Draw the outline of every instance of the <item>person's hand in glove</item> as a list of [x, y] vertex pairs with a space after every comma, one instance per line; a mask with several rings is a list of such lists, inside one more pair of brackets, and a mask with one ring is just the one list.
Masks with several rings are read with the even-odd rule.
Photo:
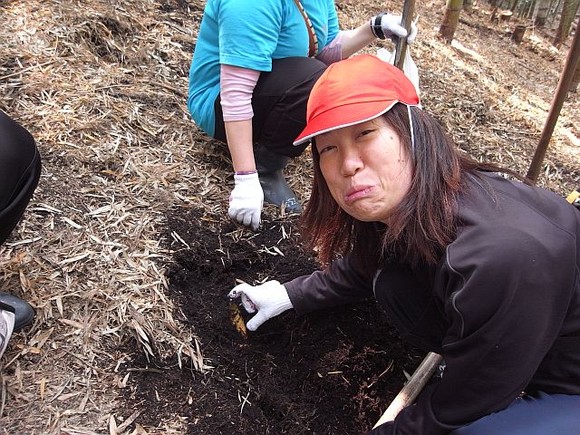
[[230, 195], [229, 202], [229, 208], [228, 213], [230, 217], [238, 222], [255, 230], [259, 227], [264, 195], [257, 173], [251, 173], [249, 174], [234, 174], [235, 186]]
[[411, 30], [409, 36], [407, 31], [402, 24], [402, 17], [398, 15], [394, 15], [385, 13], [381, 13], [371, 18], [370, 23], [371, 30], [375, 37], [382, 39], [390, 39], [395, 43], [397, 38], [407, 37], [407, 43], [412, 44], [417, 34], [417, 28], [414, 22], [411, 26]]
[[232, 301], [240, 297], [245, 310], [249, 313], [256, 313], [246, 324], [247, 329], [254, 331], [267, 320], [293, 307], [285, 287], [277, 281], [273, 280], [257, 286], [253, 286], [244, 283], [236, 286], [229, 292], [228, 296]]

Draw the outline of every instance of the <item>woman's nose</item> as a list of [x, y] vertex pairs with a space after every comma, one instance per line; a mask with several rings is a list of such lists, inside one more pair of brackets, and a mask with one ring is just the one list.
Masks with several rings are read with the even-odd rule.
[[341, 169], [343, 175], [348, 177], [354, 175], [362, 168], [363, 164], [361, 157], [355, 149], [351, 151], [347, 151], [343, 153]]

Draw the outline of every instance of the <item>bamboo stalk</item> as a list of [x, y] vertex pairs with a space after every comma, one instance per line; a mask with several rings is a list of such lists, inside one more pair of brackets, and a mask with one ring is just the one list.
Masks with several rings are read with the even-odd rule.
[[[412, 21], [415, 7], [415, 0], [405, 0], [402, 16], [402, 23], [405, 28], [409, 34], [411, 30]], [[394, 65], [401, 70], [403, 70], [404, 61], [407, 47], [407, 37], [403, 38], [399, 38], [397, 39]]]
[[560, 77], [557, 89], [553, 99], [551, 105], [539, 142], [526, 176], [530, 180], [535, 184], [538, 178], [544, 158], [547, 152], [548, 147], [562, 108], [570, 87], [577, 63], [580, 62], [580, 32], [576, 31], [571, 47], [569, 50], [564, 69]]

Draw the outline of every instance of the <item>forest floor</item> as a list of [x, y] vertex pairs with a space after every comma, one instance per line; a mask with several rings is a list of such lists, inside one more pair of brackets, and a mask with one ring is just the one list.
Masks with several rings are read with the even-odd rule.
[[[239, 280], [254, 283], [269, 279], [287, 280], [317, 269], [316, 257], [302, 247], [297, 219], [268, 206], [261, 229], [255, 233], [232, 223], [227, 217], [227, 200], [232, 184], [230, 163], [223, 147], [203, 135], [188, 115], [185, 103], [189, 65], [205, 1], [197, 0], [0, 0], [0, 107], [32, 132], [43, 155], [43, 171], [38, 189], [19, 227], [0, 251], [0, 288], [25, 298], [37, 309], [34, 325], [14, 335], [1, 361], [0, 432], [21, 434], [354, 434], [368, 431], [425, 355], [402, 343], [373, 301], [298, 317], [289, 311], [244, 337], [232, 323], [226, 294]], [[572, 39], [559, 49], [552, 48], [553, 28], [535, 29], [528, 21], [490, 22], [491, 11], [483, 1], [469, 13], [463, 11], [453, 45], [436, 38], [445, 2], [418, 2], [419, 36], [411, 51], [419, 68], [422, 105], [445, 125], [461, 149], [477, 158], [496, 161], [525, 175], [539, 140]], [[580, 186], [580, 105], [577, 94], [571, 94], [565, 102], [538, 180], [540, 185], [563, 195]], [[400, 11], [400, 3], [344, 0], [337, 2], [342, 28], [353, 28], [384, 9]], [[310, 158], [307, 152], [288, 166], [288, 179], [303, 201], [309, 197], [311, 172]], [[516, 23], [530, 26], [521, 45], [510, 39]], [[377, 42], [368, 52], [391, 45]]]

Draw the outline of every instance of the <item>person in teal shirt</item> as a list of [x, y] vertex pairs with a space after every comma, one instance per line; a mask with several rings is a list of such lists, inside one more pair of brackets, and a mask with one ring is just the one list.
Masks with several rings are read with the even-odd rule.
[[[291, 158], [300, 155], [308, 144], [293, 146], [293, 141], [304, 127], [307, 101], [311, 88], [328, 65], [352, 55], [377, 39], [407, 37], [407, 31], [401, 24], [401, 16], [381, 13], [354, 30], [340, 31], [334, 0], [207, 0], [190, 69], [188, 107], [195, 122], [208, 135], [228, 145], [233, 165], [235, 185], [230, 196], [228, 213], [231, 218], [254, 229], [258, 229], [264, 200], [285, 209], [286, 213], [301, 213], [301, 205], [284, 178], [283, 170]], [[414, 26], [407, 39], [411, 43], [417, 33]]]

